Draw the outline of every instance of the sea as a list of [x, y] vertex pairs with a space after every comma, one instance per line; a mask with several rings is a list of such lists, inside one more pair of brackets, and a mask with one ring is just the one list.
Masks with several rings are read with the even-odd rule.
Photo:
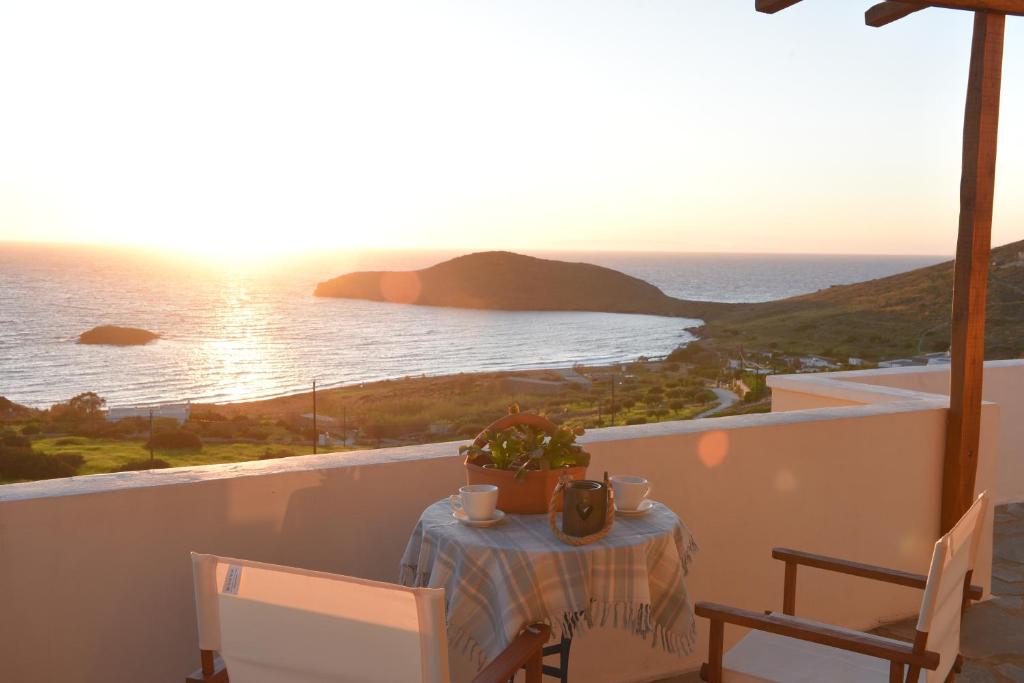
[[[255, 260], [203, 257], [134, 248], [0, 243], [0, 396], [32, 407], [46, 407], [86, 391], [96, 391], [113, 407], [174, 402], [240, 402], [308, 391], [313, 383], [326, 387], [413, 376], [613, 363], [663, 355], [695, 338], [689, 330], [701, 321], [657, 316], [582, 312], [517, 312], [469, 310], [313, 297], [316, 283], [355, 270], [404, 270], [424, 267], [455, 256], [457, 252], [399, 251], [328, 251]], [[758, 302], [807, 293], [832, 286], [882, 277], [947, 260], [945, 256], [870, 256], [679, 253], [525, 252], [540, 257], [595, 263], [647, 280], [674, 297], [707, 301]], [[78, 334], [102, 323], [144, 328], [161, 334], [161, 339], [142, 347], [78, 345]]]

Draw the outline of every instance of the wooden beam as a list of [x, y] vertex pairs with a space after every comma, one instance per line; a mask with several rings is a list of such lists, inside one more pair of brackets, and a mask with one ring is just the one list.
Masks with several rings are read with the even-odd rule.
[[924, 0], [916, 1], [891, 0], [874, 5], [865, 12], [865, 24], [874, 27], [881, 27], [900, 19], [912, 13], [928, 7], [933, 7], [974, 11], [987, 11], [1024, 16], [1024, 0]]
[[983, 377], [985, 313], [990, 252], [1005, 15], [999, 13], [977, 12], [975, 18], [964, 124], [959, 229], [955, 264], [952, 312], [951, 381], [943, 476], [941, 523], [942, 533], [948, 531], [968, 508], [973, 500], [979, 443]]
[[765, 13], [772, 14], [787, 8], [801, 1], [802, 0], [755, 0], [755, 7], [756, 11]]
[[910, 14], [920, 10], [925, 9], [925, 5], [919, 3], [911, 2], [887, 1], [873, 6], [865, 12], [865, 22], [868, 26], [877, 27], [881, 27], [900, 19]]
[[929, 6], [970, 11], [982, 11], [1014, 15], [1024, 15], [1024, 0], [922, 0], [922, 3]]

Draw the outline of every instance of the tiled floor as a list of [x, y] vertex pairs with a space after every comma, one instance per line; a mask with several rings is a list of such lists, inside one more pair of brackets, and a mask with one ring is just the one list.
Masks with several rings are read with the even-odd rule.
[[[966, 660], [963, 672], [956, 679], [964, 683], [1024, 683], [1024, 502], [997, 507], [995, 514], [994, 550], [992, 585], [993, 599], [972, 605], [965, 615], [961, 640], [961, 650]], [[912, 641], [916, 619], [909, 619], [880, 627], [874, 632], [890, 637]], [[700, 680], [696, 673], [664, 680], [658, 683], [696, 683]]]

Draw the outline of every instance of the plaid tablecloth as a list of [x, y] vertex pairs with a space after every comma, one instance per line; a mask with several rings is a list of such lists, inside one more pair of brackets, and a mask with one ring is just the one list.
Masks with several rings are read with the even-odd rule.
[[541, 622], [550, 623], [555, 637], [572, 637], [595, 625], [623, 628], [672, 654], [686, 655], [691, 651], [696, 636], [694, 612], [683, 581], [698, 547], [690, 531], [671, 510], [658, 502], [644, 517], [617, 516], [611, 532], [599, 542], [579, 548], [562, 543], [551, 534], [546, 515], [508, 515], [503, 523], [489, 528], [472, 528], [455, 521], [446, 499], [425, 509], [410, 539], [402, 559], [400, 582], [409, 587], [445, 587], [449, 645], [478, 659], [481, 664], [502, 652], [526, 624]]

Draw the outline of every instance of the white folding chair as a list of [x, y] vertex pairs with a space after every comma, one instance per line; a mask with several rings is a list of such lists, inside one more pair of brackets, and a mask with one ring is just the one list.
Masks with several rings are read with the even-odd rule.
[[[192, 553], [201, 661], [201, 668], [185, 680], [191, 683], [262, 683], [408, 683], [449, 683], [448, 659], [443, 589], [411, 588], [325, 573]], [[526, 668], [529, 683], [540, 683], [541, 651], [550, 631], [547, 626], [539, 625], [526, 630], [512, 645], [474, 679], [474, 683], [507, 681], [521, 668]]]
[[[711, 620], [709, 659], [700, 672], [703, 679], [715, 683], [748, 683], [769, 681], [791, 683], [833, 682], [845, 683], [917, 681], [923, 670], [926, 683], [953, 681], [963, 661], [959, 655], [961, 616], [969, 601], [982, 597], [982, 588], [970, 584], [981, 533], [989, 506], [988, 492], [982, 493], [956, 525], [936, 542], [928, 576], [915, 574], [781, 548], [773, 549], [773, 556], [786, 562], [783, 614], [762, 614], [706, 602], [696, 604], [696, 613]], [[795, 617], [796, 571], [798, 564], [913, 587], [925, 589], [913, 644]], [[754, 629], [723, 656], [723, 635], [726, 622]]]

